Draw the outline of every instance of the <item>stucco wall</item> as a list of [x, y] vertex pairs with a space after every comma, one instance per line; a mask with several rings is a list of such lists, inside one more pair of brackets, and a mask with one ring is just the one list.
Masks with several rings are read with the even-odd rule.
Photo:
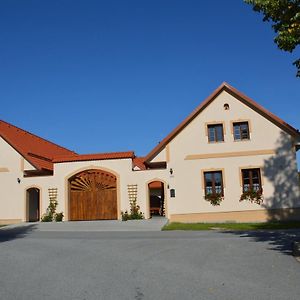
[[[3, 223], [7, 223], [21, 221], [26, 221], [26, 190], [31, 187], [36, 187], [41, 189], [41, 208], [42, 210], [47, 206], [48, 196], [46, 191], [53, 178], [49, 176], [45, 177], [23, 178], [23, 169], [27, 167], [33, 168], [31, 164], [26, 161], [21, 155], [4, 140], [0, 137], [0, 170], [8, 170], [6, 171], [0, 171], [0, 208], [1, 206], [0, 215], [0, 220], [3, 220]], [[18, 183], [18, 178], [20, 179], [20, 183]]]
[[[167, 168], [173, 168], [174, 174], [169, 179], [170, 188], [176, 189], [176, 197], [171, 199], [169, 206], [169, 214], [174, 214], [252, 210], [268, 208], [299, 207], [299, 188], [297, 182], [296, 152], [293, 150], [291, 137], [275, 125], [250, 108], [246, 106], [229, 94], [224, 91], [179, 134], [169, 143], [170, 161]], [[240, 168], [250, 168], [253, 167], [262, 167], [264, 202], [261, 206], [247, 202], [238, 202], [242, 191], [240, 179]], [[225, 198], [221, 205], [216, 207], [204, 200], [204, 191], [202, 170], [223, 170], [224, 190]], [[250, 141], [234, 141], [232, 130], [232, 121], [241, 121], [248, 120], [250, 127]], [[224, 142], [216, 143], [209, 143], [206, 131], [208, 123], [224, 123]], [[243, 156], [234, 153], [234, 157], [226, 157], [218, 158], [213, 156], [221, 153], [225, 156], [239, 151]], [[230, 110], [224, 110], [225, 103], [229, 104]], [[262, 154], [266, 150], [272, 154]], [[211, 157], [203, 159], [204, 156]]]
[[141, 210], [145, 215], [147, 219], [149, 217], [148, 196], [147, 182], [156, 179], [163, 179], [164, 177], [165, 170], [147, 171], [132, 171], [132, 159], [119, 159], [117, 160], [104, 160], [100, 161], [78, 162], [61, 163], [55, 164], [53, 186], [58, 188], [58, 195], [59, 209], [63, 210], [66, 214], [66, 218], [68, 218], [68, 179], [77, 173], [84, 170], [91, 169], [101, 169], [112, 173], [117, 176], [118, 188], [117, 186], [119, 203], [119, 218], [121, 217], [120, 214], [121, 211], [129, 210], [128, 185], [136, 184], [138, 193], [137, 198], [138, 205], [141, 207]]
[[[224, 91], [169, 143], [152, 161], [158, 161], [167, 160], [167, 170], [157, 170], [132, 171], [132, 159], [127, 159], [58, 163], [54, 167], [54, 176], [23, 178], [23, 169], [32, 168], [30, 164], [4, 140], [0, 138], [0, 220], [26, 220], [26, 190], [31, 187], [40, 188], [41, 196], [40, 210], [42, 215], [45, 211], [49, 203], [48, 188], [58, 188], [58, 211], [63, 211], [68, 219], [68, 179], [72, 176], [81, 171], [89, 169], [103, 169], [116, 175], [118, 180], [119, 218], [121, 212], [129, 209], [128, 185], [136, 184], [138, 192], [137, 201], [146, 217], [149, 218], [149, 202], [148, 185], [151, 181], [160, 180], [165, 183], [165, 190], [166, 216], [176, 219], [176, 215], [183, 219], [192, 214], [216, 213], [247, 211], [270, 209], [300, 207], [300, 196], [295, 153], [290, 136], [268, 120]], [[239, 201], [242, 190], [241, 181], [241, 168], [252, 168], [261, 167], [264, 201], [262, 205]], [[224, 200], [220, 206], [214, 207], [204, 199], [203, 170], [223, 170]], [[234, 141], [232, 130], [232, 121], [248, 121], [250, 126], [250, 141]], [[207, 130], [207, 123], [224, 123], [224, 142], [218, 143], [208, 143]], [[170, 189], [175, 189], [175, 197], [170, 198]], [[229, 104], [230, 110], [224, 110], [224, 103]], [[22, 179], [20, 183], [16, 182], [18, 178]], [[173, 168], [173, 175], [168, 171]]]
[[166, 149], [164, 148], [161, 152], [156, 155], [151, 161], [152, 162], [163, 162], [167, 160]]
[[[163, 181], [167, 170], [143, 171], [132, 171], [132, 159], [126, 159], [95, 161], [61, 163], [55, 164], [53, 176], [31, 177], [23, 178], [23, 170], [32, 167], [21, 155], [4, 140], [0, 138], [0, 202], [1, 207], [0, 214], [0, 219], [3, 223], [7, 223], [21, 221], [26, 221], [26, 190], [32, 187], [40, 188], [40, 217], [44, 213], [49, 204], [49, 197], [48, 189], [57, 188], [58, 195], [57, 199], [58, 203], [57, 211], [63, 211], [68, 220], [68, 179], [80, 171], [90, 169], [101, 169], [109, 171], [117, 176], [118, 186], [119, 212], [119, 218], [121, 217], [120, 212], [129, 209], [128, 185], [136, 184], [138, 193], [137, 198], [138, 203], [146, 217], [149, 218], [149, 206], [148, 189], [147, 185], [150, 181], [158, 179]], [[16, 179], [20, 178], [20, 184]]]

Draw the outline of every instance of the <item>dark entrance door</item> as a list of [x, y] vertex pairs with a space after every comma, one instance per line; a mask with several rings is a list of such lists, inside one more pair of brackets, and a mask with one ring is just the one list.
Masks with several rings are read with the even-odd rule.
[[31, 188], [27, 190], [27, 194], [28, 210], [28, 221], [31, 222], [35, 222], [39, 221], [40, 217], [40, 193], [39, 189], [35, 188]]

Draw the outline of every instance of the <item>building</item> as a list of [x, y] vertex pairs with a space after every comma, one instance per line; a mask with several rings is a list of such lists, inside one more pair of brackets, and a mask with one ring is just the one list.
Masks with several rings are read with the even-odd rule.
[[[129, 201], [135, 198], [146, 218], [150, 218], [152, 214], [163, 214], [172, 221], [199, 222], [288, 220], [293, 219], [300, 219], [300, 194], [296, 158], [296, 152], [300, 146], [300, 132], [228, 84], [223, 83], [145, 157], [136, 157], [134, 152], [127, 152], [92, 154], [78, 154], [3, 121], [0, 121], [0, 223], [14, 223], [24, 221], [38, 221], [45, 212], [51, 198], [58, 201], [58, 211], [64, 212], [65, 220], [121, 219], [121, 212], [129, 209]], [[248, 196], [255, 195], [254, 201], [240, 201], [241, 195]]]

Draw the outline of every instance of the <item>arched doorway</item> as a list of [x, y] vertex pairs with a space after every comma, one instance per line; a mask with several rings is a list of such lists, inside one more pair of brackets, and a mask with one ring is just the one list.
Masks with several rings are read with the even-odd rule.
[[160, 181], [153, 181], [148, 184], [149, 196], [149, 203], [150, 217], [155, 216], [153, 215], [160, 216], [165, 216], [165, 198], [164, 187], [164, 183]]
[[40, 190], [37, 188], [30, 188], [26, 190], [27, 208], [27, 221], [32, 222], [36, 222], [40, 220]]
[[117, 211], [117, 178], [113, 174], [103, 170], [92, 169], [80, 172], [69, 179], [69, 220], [108, 220], [117, 219], [118, 216]]

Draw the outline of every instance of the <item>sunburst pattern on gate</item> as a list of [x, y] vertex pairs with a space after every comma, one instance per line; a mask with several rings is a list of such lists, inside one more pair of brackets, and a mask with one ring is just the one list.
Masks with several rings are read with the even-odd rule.
[[71, 191], [76, 191], [80, 192], [85, 191], [99, 190], [116, 189], [116, 178], [113, 174], [100, 170], [88, 170], [77, 174], [70, 179], [70, 187]]

